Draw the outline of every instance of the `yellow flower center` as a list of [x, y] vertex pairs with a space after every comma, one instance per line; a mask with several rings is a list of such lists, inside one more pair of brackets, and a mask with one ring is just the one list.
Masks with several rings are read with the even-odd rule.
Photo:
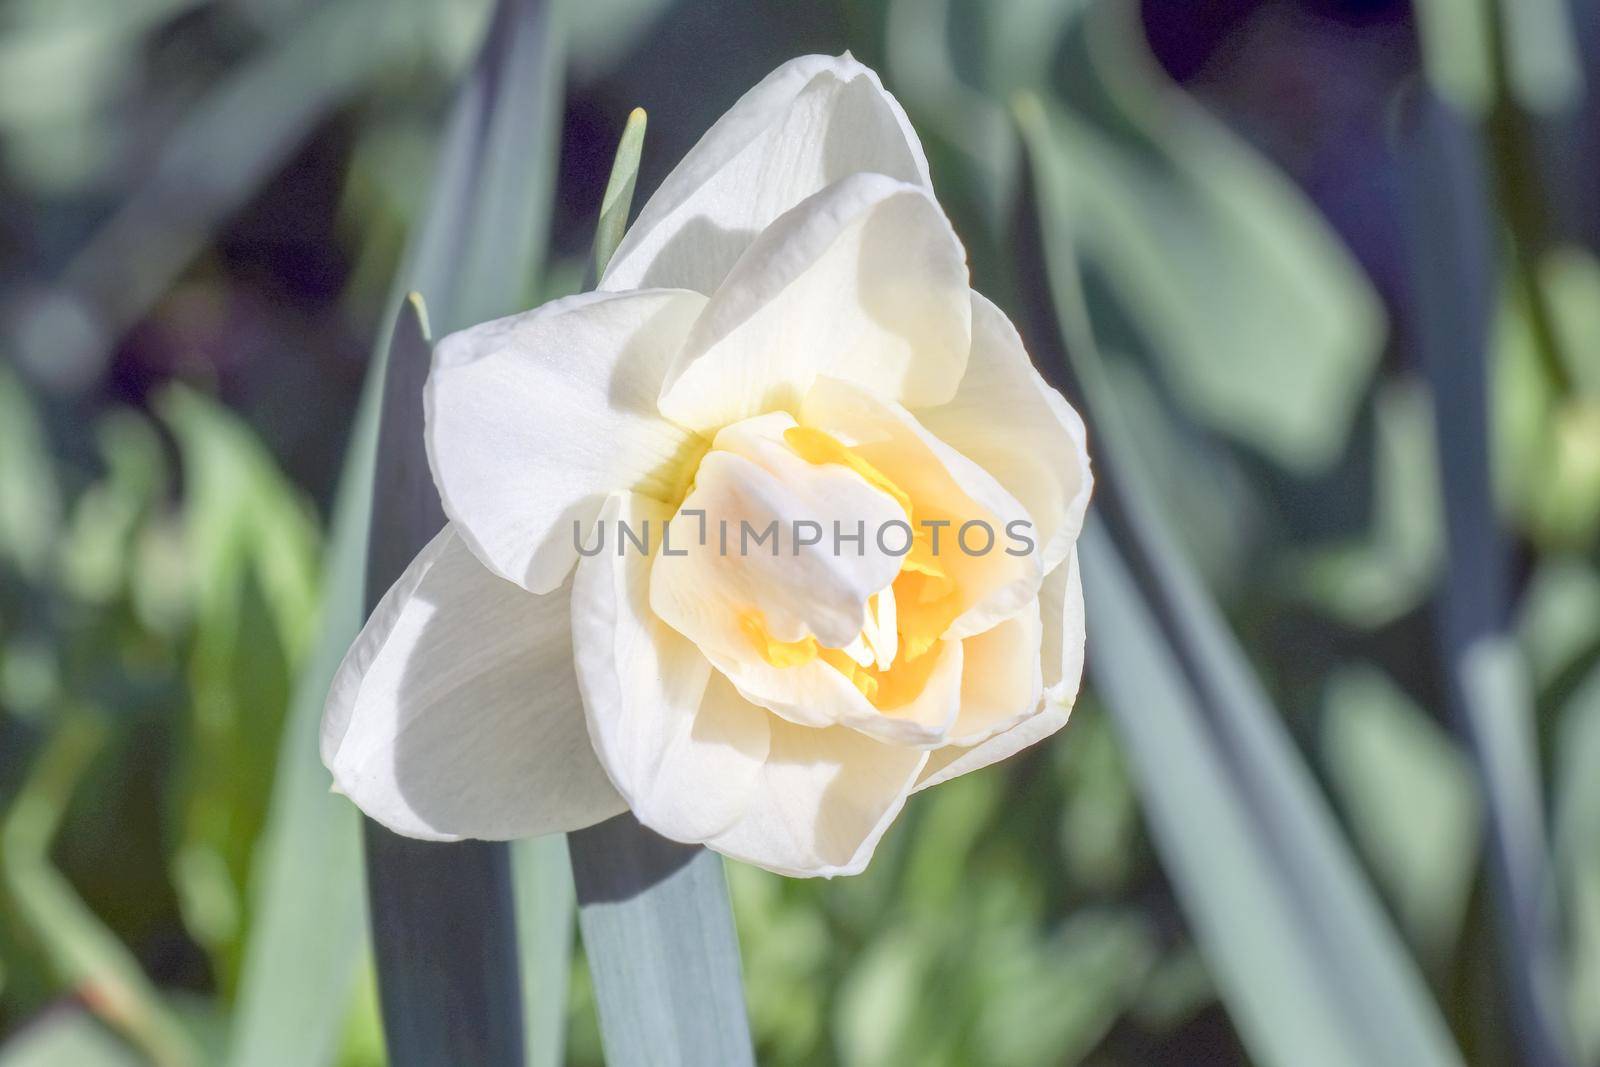
[[903, 706], [920, 694], [939, 656], [928, 654], [961, 611], [959, 589], [938, 558], [933, 531], [918, 524], [910, 495], [883, 472], [834, 437], [816, 428], [796, 426], [785, 430], [784, 441], [799, 457], [815, 465], [834, 464], [846, 467], [899, 503], [912, 530], [912, 543], [891, 586], [870, 597], [861, 634], [846, 649], [822, 647], [812, 636], [788, 643], [772, 637], [759, 611], [746, 613], [740, 619], [741, 628], [767, 663], [780, 669], [801, 666], [820, 659], [845, 675], [873, 705], [881, 709]]

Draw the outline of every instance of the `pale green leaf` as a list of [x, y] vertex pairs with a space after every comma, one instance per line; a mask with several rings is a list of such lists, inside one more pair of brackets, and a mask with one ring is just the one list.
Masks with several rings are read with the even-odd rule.
[[1541, 560], [1525, 586], [1517, 612], [1516, 631], [1536, 682], [1541, 687], [1549, 685], [1591, 649], [1600, 644], [1600, 573], [1579, 556], [1553, 556]]
[[1375, 399], [1375, 464], [1370, 527], [1353, 541], [1299, 554], [1290, 565], [1290, 583], [1303, 596], [1346, 623], [1366, 629], [1376, 629], [1415, 609], [1430, 591], [1439, 574], [1444, 548], [1444, 533], [1438, 488], [1437, 460], [1430, 400], [1419, 382], [1384, 382]]
[[248, 428], [219, 404], [179, 386], [160, 394], [156, 407], [177, 440], [187, 495], [184, 538], [197, 631], [188, 670], [193, 705], [180, 767], [181, 824], [173, 860], [173, 875], [189, 930], [210, 951], [222, 985], [233, 987], [247, 920], [246, 896], [254, 858], [252, 844], [265, 821], [275, 766], [259, 756], [278, 745], [294, 678], [315, 621], [317, 580], [315, 531], [307, 506]]
[[1505, 36], [1511, 88], [1521, 106], [1534, 114], [1555, 115], [1573, 111], [1582, 101], [1586, 86], [1567, 0], [1496, 0]]
[[1556, 867], [1566, 908], [1565, 940], [1568, 947], [1566, 1001], [1574, 1026], [1579, 1061], [1587, 1065], [1600, 1064], [1600, 1015], [1593, 1006], [1600, 1003], [1600, 778], [1595, 769], [1600, 766], [1600, 670], [1595, 670], [1566, 704], [1558, 724], [1553, 786]]
[[1404, 695], [1384, 674], [1368, 666], [1350, 666], [1335, 673], [1328, 683], [1322, 725], [1322, 747], [1329, 777], [1359, 845], [1367, 856], [1402, 925], [1416, 945], [1437, 961], [1446, 960], [1458, 935], [1478, 865], [1481, 827], [1481, 802], [1469, 762], [1453, 738]]
[[1434, 90], [1457, 107], [1469, 113], [1479, 113], [1487, 109], [1493, 99], [1492, 40], [1496, 0], [1417, 0], [1414, 6], [1426, 75]]
[[1350, 256], [1301, 192], [1222, 124], [1166, 80], [1139, 37], [1133, 5], [1119, 2], [1094, 7], [1068, 37], [1066, 111], [1057, 116], [1053, 135], [1070, 166], [1061, 172], [1054, 224], [1069, 232], [1090, 271], [1103, 278], [1176, 394], [1211, 426], [1301, 473], [1321, 469], [1337, 458], [1384, 342], [1385, 322], [1376, 295]]
[[1098, 518], [1091, 516], [1080, 545], [1089, 630], [1090, 676], [1114, 719], [1153, 837], [1226, 1003], [1254, 1059], [1266, 1065], [1452, 1066], [1462, 1062], [1443, 1021], [1342, 836], [1328, 806], [1229, 628], [1162, 523], [1106, 378], [1086, 316], [1071, 231], [1056, 225], [1075, 159], [1040, 106], [1026, 102], [1018, 107], [1034, 176], [1018, 247], [1031, 346], [1049, 373], [1069, 376], [1098, 444]]
[[1520, 1010], [1542, 1027], [1540, 1053], [1549, 1064], [1563, 1062], [1569, 1036], [1560, 989], [1557, 918], [1550, 892], [1551, 864], [1548, 849], [1532, 681], [1519, 648], [1510, 638], [1495, 636], [1481, 638], [1463, 649], [1454, 667], [1466, 734], [1474, 740], [1490, 826], [1502, 854], [1493, 868], [1511, 929], [1508, 934], [1522, 956], [1518, 962], [1519, 995], [1529, 999]]
[[711, 1063], [733, 1067], [754, 1062], [744, 1005], [738, 945], [721, 857], [699, 846], [681, 845], [652, 834], [627, 813], [569, 836], [583, 942], [593, 977], [606, 1059], [615, 1064], [649, 1063], [666, 1067]]
[[[1171, 643], [1171, 623], [1159, 620], [1103, 527], [1096, 521], [1087, 528], [1081, 548], [1092, 648], [1092, 678], [1115, 719], [1137, 781], [1154, 838], [1226, 1003], [1256, 1061], [1286, 1067], [1459, 1065], [1441, 1020], [1342, 840], [1297, 751], [1236, 663], [1216, 620], [1196, 618], [1175, 625], [1199, 629], [1182, 655]], [[1189, 675], [1186, 660], [1199, 655], [1202, 678]], [[1193, 612], [1202, 612], [1192, 589], [1182, 595]]]
[[517, 888], [516, 911], [522, 963], [523, 1014], [526, 1042], [526, 1067], [559, 1067], [564, 1062], [567, 995], [574, 935], [573, 918], [575, 904], [572, 872], [565, 843], [560, 835], [548, 835], [541, 838], [516, 842], [512, 847], [512, 861]]
[[0, 1049], [0, 1067], [142, 1067], [142, 1061], [132, 1050], [120, 1042], [88, 1013], [74, 1010], [60, 1010], [28, 1025]]
[[37, 577], [45, 566], [61, 517], [61, 500], [41, 420], [20, 378], [10, 366], [0, 366], [0, 557], [11, 561], [23, 574]]

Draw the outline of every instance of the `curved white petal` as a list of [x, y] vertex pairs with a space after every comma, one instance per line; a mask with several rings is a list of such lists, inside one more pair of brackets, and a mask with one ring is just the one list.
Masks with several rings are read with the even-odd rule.
[[667, 289], [618, 294], [586, 293], [449, 335], [439, 343], [425, 393], [428, 455], [445, 510], [472, 549], [490, 570], [537, 593], [558, 587], [576, 560], [574, 524], [586, 535], [608, 493], [619, 490], [669, 498], [704, 442], [658, 415], [655, 400], [664, 374], [705, 301], [699, 294]]
[[705, 842], [713, 850], [780, 874], [797, 877], [849, 875], [864, 869], [882, 835], [898, 814], [928, 754], [923, 750], [886, 745], [845, 728], [815, 729], [773, 719], [769, 757], [743, 817], [724, 832]]
[[887, 398], [915, 406], [940, 405], [955, 396], [970, 350], [970, 302], [964, 250], [938, 205], [924, 188], [876, 174], [855, 174], [831, 185], [775, 220], [753, 242], [710, 299], [663, 384], [660, 412], [683, 425], [706, 433], [743, 418], [796, 406], [819, 375], [855, 382]]
[[420, 553], [378, 605], [335, 675], [322, 723], [321, 753], [339, 788], [368, 815], [399, 834], [426, 839], [506, 839], [581, 828], [622, 812], [625, 806], [598, 763], [587, 732], [572, 664], [568, 589], [535, 596], [487, 571], [448, 524]]
[[[905, 407], [885, 401], [852, 383], [823, 377], [808, 392], [801, 407], [800, 422], [832, 434], [897, 484], [913, 501], [917, 524], [942, 520], [950, 524], [940, 532], [939, 559], [957, 582], [963, 608], [944, 635], [952, 639], [973, 636], [1024, 609], [1037, 596], [1043, 573], [1037, 544], [1030, 550], [1007, 531], [1025, 532], [1031, 521], [1027, 511], [994, 477], [931, 433]], [[964, 541], [960, 529], [968, 523], [978, 523]]]
[[913, 791], [921, 791], [967, 773], [999, 762], [1048, 737], [1066, 725], [1072, 708], [1050, 704], [1010, 729], [972, 747], [950, 746], [932, 751]]
[[1043, 625], [1042, 642], [1042, 668], [1047, 700], [1069, 708], [1076, 700], [1083, 674], [1086, 638], [1084, 597], [1077, 553], [1075, 546], [1063, 562], [1047, 576], [1040, 590], [1040, 608]]
[[913, 791], [919, 791], [1002, 760], [1055, 733], [1067, 723], [1079, 692], [1084, 658], [1084, 605], [1077, 556], [1074, 548], [1063, 563], [1047, 576], [1040, 592], [1040, 607], [1043, 623], [1042, 680], [1046, 690], [1038, 711], [1011, 727], [970, 747], [952, 745], [932, 751]]
[[783, 212], [832, 183], [856, 172], [877, 172], [931, 189], [926, 161], [918, 139], [898, 102], [884, 90], [877, 74], [846, 56], [804, 56], [784, 64], [749, 91], [723, 115], [673, 170], [642, 209], [611, 260], [599, 288], [613, 291], [664, 285], [712, 293], [755, 236]]
[[1045, 383], [1031, 362], [1015, 328], [1000, 309], [974, 291], [972, 299], [972, 347], [965, 375], [955, 396], [949, 403], [915, 411], [916, 417], [933, 433], [994, 476], [1028, 511], [1038, 533], [1044, 570], [1052, 570], [1066, 555], [1079, 535], [1093, 484], [1083, 421], [1058, 392]]
[[1007, 730], [1033, 715], [1039, 708], [1044, 690], [1041, 656], [1042, 625], [1038, 605], [1033, 605], [986, 631], [962, 641], [964, 656], [960, 713], [948, 732], [952, 745], [971, 746]]
[[[726, 828], [742, 812], [768, 752], [768, 714], [747, 704], [720, 699], [709, 687], [711, 665], [690, 642], [657, 619], [649, 608], [650, 557], [631, 548], [620, 555], [613, 549], [579, 560], [572, 588], [572, 637], [579, 685], [596, 754], [623, 798], [641, 821], [666, 836], [682, 841], [698, 842]], [[634, 528], [666, 521], [670, 507], [633, 494], [610, 497], [600, 517], [604, 524], [626, 521]]]

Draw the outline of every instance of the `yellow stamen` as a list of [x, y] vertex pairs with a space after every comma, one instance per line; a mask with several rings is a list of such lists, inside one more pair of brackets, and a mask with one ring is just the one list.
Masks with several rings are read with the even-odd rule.
[[917, 659], [933, 647], [962, 610], [961, 597], [952, 580], [941, 575], [936, 577], [922, 572], [903, 569], [892, 585], [898, 609], [899, 652], [902, 659]]
[[766, 628], [763, 618], [758, 612], [748, 612], [740, 616], [740, 628], [751, 638], [761, 656], [772, 666], [786, 668], [804, 665], [816, 659], [819, 653], [819, 647], [814, 637], [808, 636], [799, 641], [787, 642], [776, 640]]
[[876, 702], [880, 685], [876, 672], [857, 663], [840, 649], [822, 648], [820, 652], [822, 660], [842, 673], [870, 702]]

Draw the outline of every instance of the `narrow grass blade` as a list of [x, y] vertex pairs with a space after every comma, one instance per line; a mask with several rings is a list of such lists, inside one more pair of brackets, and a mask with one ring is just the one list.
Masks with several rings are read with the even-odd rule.
[[[178, 385], [159, 392], [153, 405], [178, 445], [186, 498], [184, 540], [194, 600], [196, 636], [189, 650], [187, 672], [192, 703], [185, 729], [186, 741], [173, 767], [182, 784], [174, 798], [171, 870], [186, 928], [210, 954], [213, 977], [226, 997], [234, 993], [248, 923], [256, 841], [265, 826], [277, 767], [260, 757], [280, 743], [294, 683], [316, 622], [318, 537], [301, 498], [246, 425], [214, 401]], [[247, 653], [255, 664], [246, 680], [238, 674], [238, 662]]]
[[614, 163], [603, 196], [593, 249], [593, 270], [596, 280], [603, 275], [609, 260], [624, 236], [634, 195], [647, 121], [646, 111], [636, 107], [629, 115], [615, 155]]
[[[568, 837], [579, 906], [579, 921], [597, 998], [602, 1039], [608, 1060], [615, 1064], [685, 1065], [711, 1063], [733, 1067], [754, 1062], [743, 994], [739, 953], [722, 859], [704, 848], [667, 841], [625, 814]], [[645, 113], [637, 109], [630, 115], [609, 178], [596, 237], [592, 278], [599, 276], [626, 228], [642, 146]]]
[[1074, 248], [1055, 241], [1068, 165], [1041, 105], [1030, 100], [1017, 108], [1031, 159], [1019, 211], [1017, 248], [1026, 334], [1042, 367], [1080, 401], [1096, 448], [1099, 518], [1088, 526], [1082, 546], [1093, 681], [1109, 707], [1133, 769], [1154, 837], [1224, 998], [1254, 1058], [1264, 1064], [1384, 1067], [1453, 1066], [1462, 1062], [1437, 1011], [1340, 832], [1325, 800], [1220, 613], [1161, 520], [1107, 386], [1084, 309]]
[[359, 858], [358, 814], [345, 798], [329, 792], [328, 776], [318, 754], [319, 726], [327, 691], [343, 654], [361, 627], [366, 529], [369, 525], [371, 473], [375, 450], [377, 375], [366, 388], [344, 464], [323, 565], [321, 631], [296, 686], [280, 744], [267, 823], [256, 854], [252, 904], [253, 918], [242, 961], [226, 1063], [233, 1067], [280, 1067], [283, 1063], [316, 1067], [333, 1062], [363, 945], [364, 908]]
[[1490, 466], [1489, 397], [1490, 310], [1497, 280], [1496, 247], [1481, 141], [1460, 115], [1426, 90], [1411, 98], [1402, 120], [1400, 162], [1408, 196], [1408, 228], [1417, 310], [1416, 343], [1433, 395], [1448, 539], [1446, 577], [1435, 613], [1447, 669], [1447, 688], [1457, 726], [1471, 751], [1484, 792], [1488, 818], [1488, 869], [1506, 972], [1512, 1025], [1525, 1062], [1535, 1067], [1558, 1067], [1570, 1063], [1565, 1026], [1550, 987], [1557, 967], [1549, 893], [1551, 875], [1542, 817], [1537, 750], [1531, 742], [1531, 683], [1508, 670], [1503, 634], [1509, 615], [1509, 551], [1498, 528]]
[[91, 711], [74, 709], [64, 712], [0, 825], [0, 867], [6, 893], [39, 937], [62, 983], [81, 992], [103, 1019], [130, 1040], [157, 1067], [197, 1067], [201, 1060], [193, 1041], [169, 1011], [132, 953], [99, 919], [52, 862], [49, 849], [84, 771], [106, 742], [107, 725]]
[[[546, 0], [500, 0], [474, 67], [458, 94], [443, 145], [428, 215], [415, 240], [406, 274], [411, 286], [429, 298], [436, 328], [449, 329], [508, 313], [525, 305], [544, 246], [559, 95], [559, 50]], [[517, 910], [509, 845], [489, 842], [431, 843], [402, 838], [367, 820], [365, 826], [369, 902], [388, 1052], [395, 1067], [497, 1067], [524, 1063], [523, 997], [518, 962]], [[411, 297], [390, 344], [384, 384], [367, 569], [367, 604], [370, 608], [446, 520], [429, 473], [423, 438], [422, 390], [432, 354], [420, 299]], [[570, 939], [570, 922], [556, 914], [526, 930], [558, 932]], [[536, 960], [568, 950], [558, 945], [530, 947]], [[564, 981], [545, 995], [564, 1003]], [[562, 908], [561, 898], [545, 897], [550, 907]]]
[[580, 906], [579, 921], [598, 999], [602, 1038], [608, 1061], [617, 1065], [652, 1064], [664, 1067], [713, 1063], [730, 1067], [754, 1063], [740, 977], [740, 962], [722, 858], [704, 848], [673, 843], [641, 826], [630, 813], [568, 836]]

